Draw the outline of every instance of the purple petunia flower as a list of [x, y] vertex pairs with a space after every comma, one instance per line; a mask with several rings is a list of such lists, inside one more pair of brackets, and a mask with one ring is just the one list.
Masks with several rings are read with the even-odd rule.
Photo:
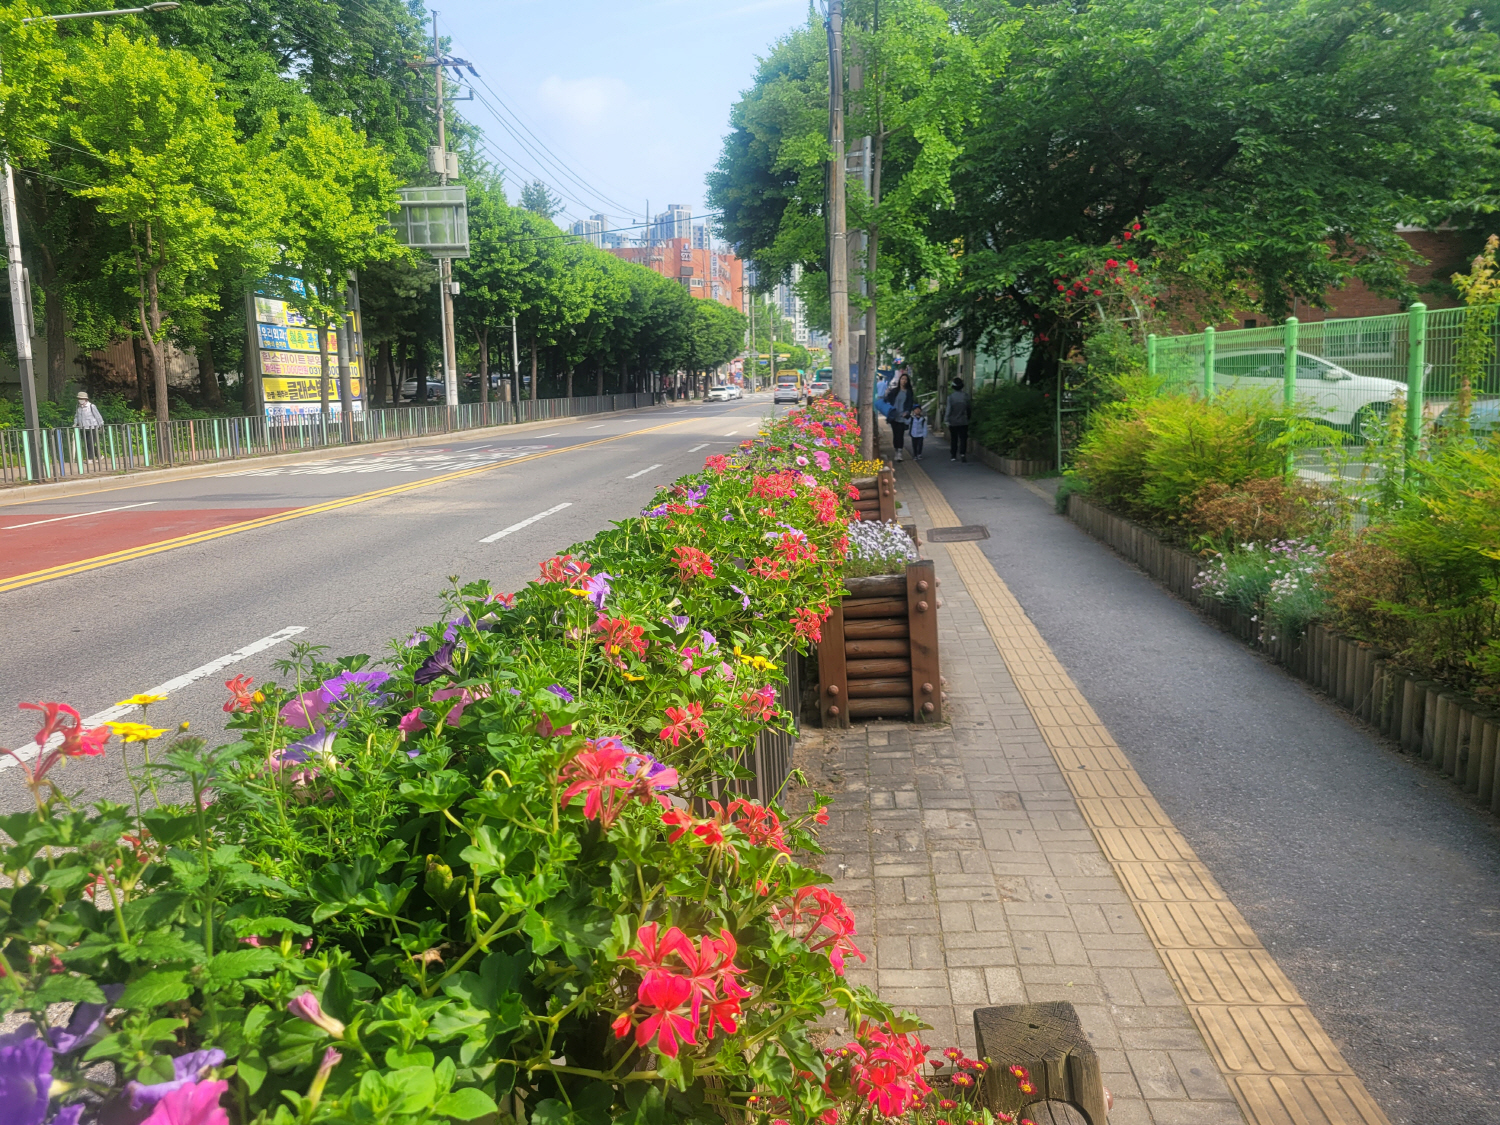
[[139, 1110], [156, 1104], [173, 1092], [202, 1079], [209, 1070], [224, 1064], [226, 1057], [224, 1052], [218, 1048], [191, 1052], [173, 1059], [174, 1079], [165, 1082], [147, 1085], [132, 1080], [126, 1087], [132, 1110]]
[[700, 630], [700, 636], [703, 642], [703, 650], [705, 653], [717, 647], [718, 642], [715, 636], [706, 629]]
[[85, 1108], [85, 1103], [79, 1102], [63, 1108], [52, 1118], [50, 1125], [77, 1125]]
[[588, 592], [589, 600], [598, 609], [602, 610], [606, 599], [612, 590], [608, 580], [613, 576], [605, 572], [586, 578], [582, 587]]
[[701, 485], [687, 490], [687, 498], [693, 502], [700, 502], [706, 498], [710, 489], [708, 482]]
[[657, 518], [667, 514], [669, 505], [663, 504], [655, 508], [643, 510], [641, 516], [649, 518]]
[[390, 679], [390, 674], [380, 670], [368, 671], [345, 671], [325, 681], [320, 690], [329, 703], [347, 699], [351, 688], [367, 693], [372, 697], [375, 704], [383, 703], [387, 696], [377, 694], [378, 688]]
[[742, 608], [749, 608], [751, 601], [750, 597], [738, 586], [731, 584], [730, 587], [733, 591], [741, 595], [742, 603]]
[[327, 755], [331, 750], [337, 730], [319, 726], [316, 731], [288, 745], [282, 752], [283, 761], [301, 764], [316, 755]]
[[126, 988], [123, 984], [112, 984], [101, 987], [106, 999], [103, 1003], [80, 1002], [75, 1006], [65, 1029], [49, 1029], [47, 1034], [51, 1046], [58, 1052], [64, 1054], [70, 1053], [83, 1043], [98, 1027], [102, 1019]]
[[0, 1106], [5, 1106], [5, 1120], [11, 1125], [42, 1125], [46, 1115], [52, 1082], [53, 1052], [46, 1042], [38, 1038], [26, 1038], [18, 1042], [0, 1047]]
[[680, 634], [685, 631], [689, 623], [690, 619], [688, 615], [679, 615], [670, 617], [662, 618], [663, 622], [669, 624], [676, 633]]
[[429, 684], [444, 676], [456, 677], [457, 672], [453, 664], [455, 642], [449, 641], [440, 646], [435, 653], [427, 658], [414, 675], [414, 683], [419, 686]]
[[566, 702], [574, 702], [574, 696], [559, 684], [553, 684], [548, 686], [545, 690], [557, 696]]
[[327, 712], [331, 702], [322, 689], [303, 692], [281, 708], [280, 715], [282, 722], [291, 727], [309, 729], [314, 726], [317, 720]]

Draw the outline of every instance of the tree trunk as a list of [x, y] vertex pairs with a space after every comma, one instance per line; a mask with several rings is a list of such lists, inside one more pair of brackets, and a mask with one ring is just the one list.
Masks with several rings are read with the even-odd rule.
[[538, 397], [538, 362], [536, 333], [533, 333], [531, 339], [530, 354], [531, 400], [536, 401]]
[[476, 331], [479, 347], [480, 388], [479, 395], [479, 402], [486, 405], [489, 400], [489, 363], [488, 340], [488, 326], [486, 325]]
[[565, 379], [565, 397], [569, 399], [573, 398], [574, 384], [574, 367], [570, 364], [566, 366]]
[[223, 406], [222, 392], [217, 379], [211, 341], [205, 337], [196, 347], [199, 371], [199, 387], [200, 399], [206, 407], [217, 409]]
[[382, 340], [378, 346], [375, 379], [373, 387], [372, 405], [375, 409], [386, 406], [387, 391], [391, 391], [390, 400], [395, 403], [400, 390], [394, 385], [394, 372], [392, 368], [392, 352], [390, 340]]
[[416, 394], [413, 402], [424, 406], [428, 400], [428, 373], [426, 340], [417, 340], [414, 360], [416, 375]]
[[[170, 420], [166, 370], [160, 338], [162, 319], [159, 297], [159, 269], [153, 260], [146, 274], [149, 303], [149, 321], [143, 315], [143, 327], [148, 326], [148, 344], [152, 362], [155, 390], [155, 410], [158, 423], [165, 423]], [[145, 229], [147, 260], [151, 262], [154, 251], [152, 228], [148, 222]]]
[[318, 329], [319, 354], [320, 358], [320, 409], [322, 416], [326, 419], [329, 413], [330, 401], [330, 379], [328, 337], [328, 330], [326, 325], [320, 325]]
[[61, 295], [61, 284], [56, 271], [50, 264], [50, 255], [44, 251], [36, 256], [44, 265], [42, 283], [45, 303], [44, 322], [48, 352], [47, 365], [47, 385], [49, 398], [58, 402], [62, 401], [68, 377], [66, 358], [67, 337], [65, 311]]
[[[879, 352], [877, 332], [879, 223], [872, 222], [867, 232], [867, 252], [866, 271], [870, 301], [865, 317], [865, 341], [860, 367], [860, 383], [857, 415], [862, 432], [861, 457], [868, 461], [875, 457], [874, 390]], [[872, 154], [871, 191], [872, 203], [878, 206], [880, 200], [884, 134], [877, 131]]]
[[595, 395], [601, 397], [604, 395], [605, 366], [602, 358], [599, 358], [596, 376], [596, 384]]
[[132, 334], [131, 341], [135, 364], [136, 385], [137, 393], [137, 409], [144, 413], [151, 411], [149, 383], [150, 374], [141, 343], [141, 338], [139, 334]]

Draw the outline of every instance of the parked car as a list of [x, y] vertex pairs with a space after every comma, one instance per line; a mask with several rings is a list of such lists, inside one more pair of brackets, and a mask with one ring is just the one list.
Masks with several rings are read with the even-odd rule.
[[[440, 403], [444, 401], [445, 389], [443, 380], [429, 378], [426, 385], [428, 403]], [[417, 379], [408, 379], [401, 385], [401, 398], [405, 401], [415, 401], [418, 389]]]
[[[1406, 392], [1404, 381], [1357, 374], [1326, 359], [1299, 350], [1296, 362], [1296, 398], [1302, 410], [1318, 420], [1350, 429], [1358, 438], [1368, 440], [1381, 435], [1395, 395]], [[1214, 365], [1216, 388], [1265, 390], [1279, 396], [1283, 385], [1285, 354], [1281, 349], [1268, 348], [1217, 354]]]
[[710, 401], [725, 401], [743, 398], [742, 388], [733, 384], [719, 384], [710, 388], [708, 396]]
[[[1469, 419], [1470, 436], [1483, 440], [1489, 438], [1500, 430], [1500, 399], [1489, 398], [1474, 402], [1471, 408]], [[1456, 423], [1456, 416], [1452, 414], [1452, 407], [1450, 403], [1434, 421], [1434, 425], [1440, 429], [1448, 429]]]
[[814, 399], [826, 396], [832, 390], [832, 367], [826, 367], [816, 370], [806, 389], [806, 399], [809, 405]]
[[801, 390], [799, 376], [794, 372], [778, 374], [773, 399], [773, 404], [780, 404], [785, 403], [796, 404], [801, 397]]

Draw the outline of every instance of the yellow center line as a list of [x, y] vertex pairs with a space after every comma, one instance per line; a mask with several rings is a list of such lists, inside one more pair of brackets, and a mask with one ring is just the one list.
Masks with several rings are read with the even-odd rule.
[[697, 419], [682, 419], [677, 421], [501, 461], [296, 509], [122, 550], [0, 580], [0, 593], [136, 559], [246, 531], [261, 528], [471, 476], [494, 469], [579, 450], [638, 435], [680, 426]]

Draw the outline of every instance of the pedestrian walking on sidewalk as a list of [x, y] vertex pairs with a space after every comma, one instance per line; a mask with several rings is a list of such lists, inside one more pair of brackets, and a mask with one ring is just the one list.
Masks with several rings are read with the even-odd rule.
[[928, 427], [927, 420], [920, 404], [915, 404], [908, 420], [908, 426], [914, 458], [919, 462], [922, 458], [922, 451]]
[[887, 417], [890, 425], [895, 453], [894, 460], [898, 462], [903, 459], [903, 450], [908, 418], [916, 402], [909, 375], [903, 372], [894, 384], [886, 391]]
[[80, 390], [77, 394], [77, 405], [74, 424], [83, 434], [87, 458], [91, 460], [98, 456], [98, 433], [105, 424], [101, 414], [97, 408], [90, 400], [87, 392]]
[[950, 437], [950, 460], [966, 462], [968, 431], [970, 418], [971, 396], [964, 390], [964, 382], [960, 377], [952, 381], [952, 391], [948, 397], [946, 406], [947, 426]]

